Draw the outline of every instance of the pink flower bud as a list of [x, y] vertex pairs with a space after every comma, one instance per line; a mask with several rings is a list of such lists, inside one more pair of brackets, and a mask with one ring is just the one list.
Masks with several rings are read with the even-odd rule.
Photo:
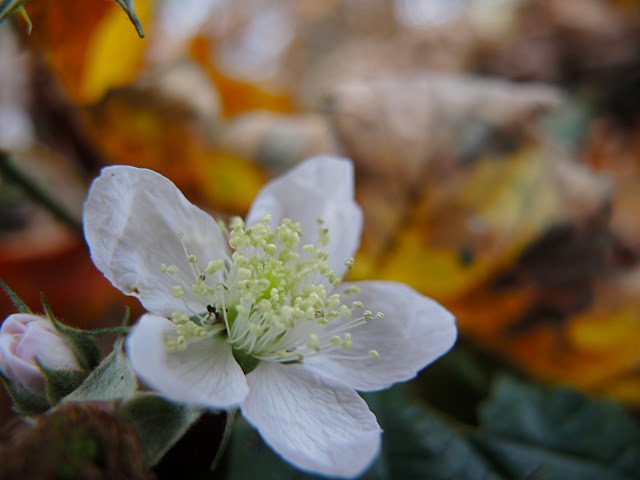
[[80, 370], [81, 367], [71, 347], [59, 333], [48, 319], [29, 314], [13, 314], [6, 318], [0, 329], [0, 369], [7, 378], [18, 383], [24, 388], [37, 395], [45, 396], [45, 376], [39, 368], [36, 359], [43, 365], [53, 370]]

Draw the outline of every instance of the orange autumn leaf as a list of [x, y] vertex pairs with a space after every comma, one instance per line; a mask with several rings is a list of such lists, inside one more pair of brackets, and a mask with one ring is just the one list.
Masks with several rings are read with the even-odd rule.
[[215, 47], [214, 42], [204, 37], [196, 37], [191, 43], [191, 52], [193, 57], [206, 71], [220, 93], [222, 100], [223, 113], [225, 117], [232, 117], [243, 112], [262, 109], [279, 112], [291, 112], [295, 110], [291, 97], [285, 93], [272, 93], [259, 86], [246, 81], [233, 78], [218, 69], [212, 59], [212, 51]]
[[440, 301], [456, 314], [461, 333], [535, 376], [551, 382], [569, 383], [587, 391], [609, 394], [625, 402], [640, 403], [639, 375], [640, 353], [640, 282], [631, 282], [626, 270], [615, 267], [612, 238], [617, 202], [610, 211], [611, 182], [580, 165], [567, 151], [550, 143], [535, 127], [541, 111], [554, 105], [550, 98], [534, 87], [426, 76], [419, 78], [354, 83], [335, 91], [333, 121], [347, 151], [357, 164], [357, 195], [365, 213], [363, 248], [356, 262], [355, 277], [372, 276], [406, 282]]
[[207, 203], [211, 208], [230, 213], [241, 213], [247, 210], [253, 197], [264, 181], [264, 176], [257, 167], [243, 159], [232, 156], [220, 150], [214, 142], [206, 124], [187, 106], [174, 99], [167, 98], [152, 88], [133, 87], [112, 92], [99, 103], [84, 110], [82, 116], [90, 136], [110, 163], [124, 164], [153, 169], [170, 178], [195, 202]]
[[[29, 44], [43, 54], [46, 61], [59, 78], [67, 93], [73, 101], [82, 104], [92, 102], [98, 99], [110, 88], [125, 85], [133, 79], [142, 65], [145, 42], [139, 38], [135, 29], [120, 6], [114, 1], [87, 2], [83, 0], [38, 0], [24, 5], [32, 21], [36, 27], [28, 38]], [[151, 0], [138, 0], [136, 4], [136, 11], [143, 25], [150, 21], [153, 4]]]

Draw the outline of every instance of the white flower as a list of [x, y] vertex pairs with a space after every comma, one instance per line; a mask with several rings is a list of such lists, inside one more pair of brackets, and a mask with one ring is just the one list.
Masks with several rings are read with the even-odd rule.
[[91, 188], [84, 212], [85, 233], [95, 264], [117, 288], [127, 294], [137, 296], [151, 314], [144, 315], [127, 339], [127, 349], [134, 367], [144, 381], [172, 400], [214, 408], [240, 407], [246, 419], [257, 428], [267, 443], [286, 459], [304, 469], [328, 475], [351, 477], [362, 473], [379, 451], [381, 429], [357, 391], [373, 391], [413, 378], [419, 370], [447, 351], [456, 339], [454, 317], [435, 302], [400, 283], [376, 281], [340, 284], [343, 274], [352, 266], [361, 233], [362, 214], [353, 197], [353, 167], [348, 160], [317, 156], [263, 187], [255, 200], [245, 222], [236, 217], [223, 229], [207, 214], [190, 203], [169, 180], [152, 171], [123, 166], [105, 168]]
[[13, 314], [6, 318], [0, 329], [0, 370], [9, 379], [16, 382], [25, 389], [36, 395], [44, 397], [46, 380], [43, 373], [38, 366], [38, 362], [49, 369], [58, 370], [81, 370], [82, 368], [69, 344], [57, 331], [50, 320], [35, 315], [27, 314]]

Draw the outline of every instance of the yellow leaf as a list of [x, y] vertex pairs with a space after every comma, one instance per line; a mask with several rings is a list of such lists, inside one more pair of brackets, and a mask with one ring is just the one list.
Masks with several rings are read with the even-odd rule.
[[[84, 79], [81, 89], [81, 100], [91, 102], [101, 98], [108, 89], [126, 85], [132, 81], [142, 63], [146, 41], [139, 38], [129, 19], [120, 8], [113, 8], [106, 14], [96, 26], [89, 43], [84, 73]], [[136, 12], [142, 24], [147, 26], [151, 18], [152, 10], [151, 0], [137, 0], [136, 5]]]

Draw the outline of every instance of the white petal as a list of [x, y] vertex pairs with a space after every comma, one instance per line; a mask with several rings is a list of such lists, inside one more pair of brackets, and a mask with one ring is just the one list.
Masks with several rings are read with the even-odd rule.
[[[405, 284], [392, 282], [371, 281], [354, 283], [360, 289], [360, 293], [356, 295], [343, 296], [343, 303], [359, 299], [364, 305], [364, 309], [385, 313], [385, 319], [375, 318], [369, 322], [350, 330], [353, 344], [350, 349], [342, 349], [333, 352], [347, 358], [332, 358], [331, 354], [308, 357], [305, 362], [344, 382], [356, 390], [371, 391], [386, 388], [394, 383], [411, 379], [423, 368], [448, 351], [456, 341], [457, 332], [453, 315], [436, 302], [420, 294]], [[381, 355], [379, 359], [370, 358], [368, 350], [375, 350]], [[341, 285], [336, 291], [342, 292], [349, 285]], [[349, 357], [365, 357], [357, 360]]]
[[352, 163], [347, 159], [328, 156], [319, 156], [307, 160], [285, 174], [266, 184], [255, 198], [247, 217], [247, 225], [255, 224], [266, 214], [272, 214], [272, 224], [276, 225], [285, 217], [301, 223], [303, 234], [301, 245], [317, 242], [317, 218], [322, 218], [329, 229], [330, 242], [326, 249], [329, 253], [329, 261], [335, 273], [341, 275], [345, 269], [344, 261], [355, 254], [359, 246], [362, 227], [362, 212], [354, 199], [354, 175]]
[[286, 365], [263, 362], [247, 376], [251, 390], [241, 408], [245, 417], [260, 433], [266, 442], [285, 459], [303, 469], [332, 476], [349, 477], [357, 476], [368, 467], [379, 451], [381, 430], [375, 418], [362, 398], [352, 389], [303, 365]]
[[139, 297], [146, 309], [168, 317], [173, 311], [185, 311], [185, 301], [194, 311], [201, 312], [204, 308], [186, 289], [184, 298], [177, 299], [172, 296], [172, 286], [176, 285], [176, 281], [167, 275], [161, 273], [161, 264], [176, 265], [184, 275], [189, 285], [195, 283], [195, 277], [177, 233], [184, 232], [183, 242], [190, 254], [196, 255], [205, 268], [209, 260], [225, 257], [226, 246], [222, 233], [213, 218], [189, 202], [171, 181], [153, 171], [125, 166], [103, 168], [101, 176], [94, 181], [85, 204], [83, 217], [85, 234], [94, 263], [115, 286], [126, 294]]
[[127, 352], [134, 368], [142, 380], [163, 395], [172, 400], [212, 408], [225, 408], [239, 404], [247, 394], [248, 388], [245, 376], [240, 367], [234, 359], [230, 345], [222, 339], [210, 337], [191, 344], [184, 351], [174, 352], [167, 352], [164, 342], [164, 334], [176, 328], [168, 319], [148, 314], [143, 316], [129, 334], [126, 341]]

